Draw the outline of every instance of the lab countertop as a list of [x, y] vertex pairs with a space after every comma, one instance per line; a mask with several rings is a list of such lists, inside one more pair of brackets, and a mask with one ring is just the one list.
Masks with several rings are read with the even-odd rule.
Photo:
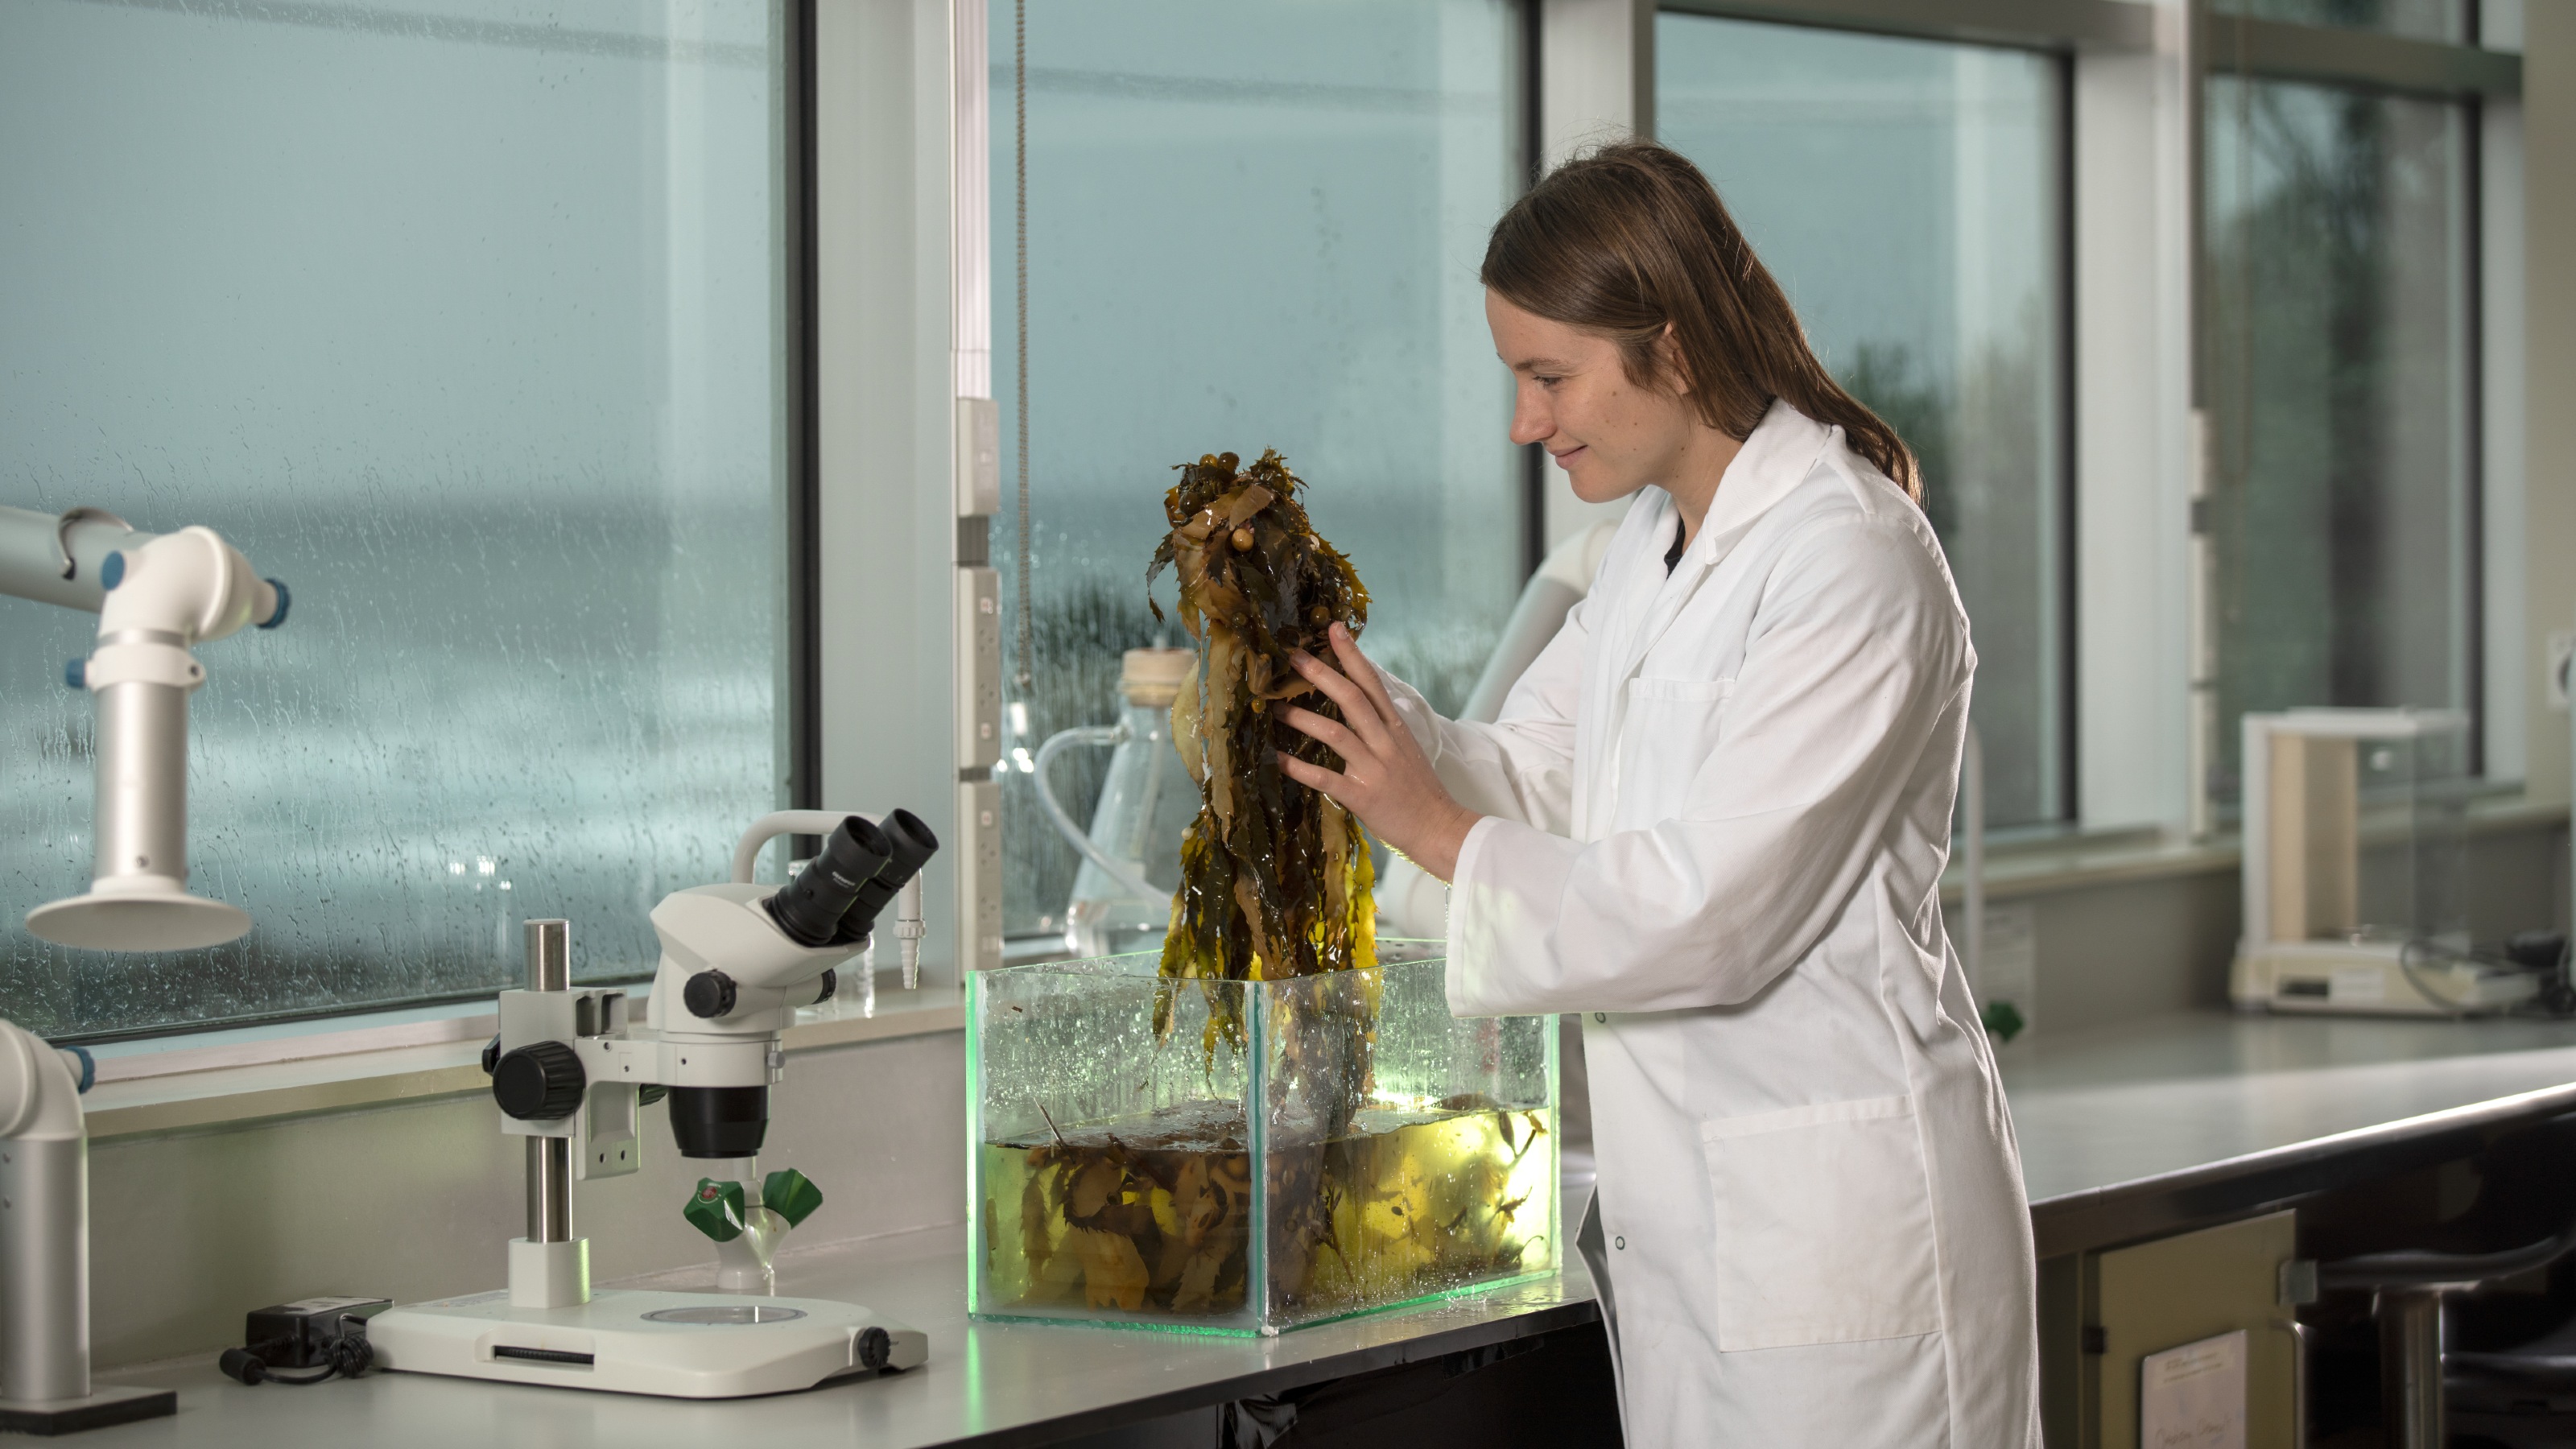
[[[219, 1376], [208, 1357], [171, 1361], [100, 1376], [101, 1382], [177, 1388], [178, 1415], [80, 1435], [83, 1446], [274, 1446], [335, 1443], [393, 1449], [478, 1445], [507, 1449], [602, 1445], [625, 1449], [695, 1449], [724, 1444], [847, 1445], [889, 1449], [968, 1442], [993, 1448], [1042, 1444], [1236, 1399], [1445, 1355], [1598, 1320], [1579, 1259], [1560, 1274], [1414, 1310], [1323, 1324], [1268, 1339], [1239, 1339], [1075, 1326], [967, 1322], [964, 1301], [966, 1243], [962, 1225], [823, 1248], [780, 1259], [779, 1294], [858, 1302], [929, 1334], [930, 1362], [908, 1373], [794, 1394], [726, 1401], [663, 1399], [392, 1373], [314, 1386], [241, 1386]], [[704, 1290], [712, 1271], [691, 1282], [666, 1274], [643, 1286]]]
[[[308, 1388], [232, 1385], [204, 1357], [101, 1375], [103, 1382], [178, 1387], [179, 1417], [84, 1434], [90, 1446], [362, 1443], [387, 1449], [449, 1444], [675, 1446], [742, 1440], [880, 1446], [1039, 1444], [1217, 1403], [1579, 1325], [1598, 1317], [1579, 1261], [1552, 1278], [1396, 1314], [1325, 1324], [1264, 1341], [966, 1321], [962, 1227], [815, 1249], [781, 1261], [780, 1293], [860, 1301], [930, 1334], [931, 1362], [907, 1375], [770, 1398], [722, 1402], [651, 1399], [398, 1374]], [[2245, 1017], [2210, 1012], [2025, 1042], [2001, 1053], [2043, 1256], [2215, 1220], [2455, 1150], [2479, 1132], [2576, 1108], [2576, 1023], [2465, 1023]], [[1582, 1196], [1567, 1193], [1568, 1232]]]
[[2513, 1020], [2470, 1022], [2253, 1015], [2207, 1012], [2157, 1018], [2099, 1031], [2030, 1040], [1999, 1052], [2042, 1257], [2238, 1216], [2303, 1195], [2438, 1161], [2484, 1133], [2576, 1109], [2576, 1022]]

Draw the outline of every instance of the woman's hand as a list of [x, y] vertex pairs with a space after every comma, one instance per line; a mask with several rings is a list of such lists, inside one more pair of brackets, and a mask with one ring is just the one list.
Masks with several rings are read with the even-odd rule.
[[1341, 623], [1330, 628], [1330, 639], [1341, 670], [1301, 651], [1291, 657], [1299, 673], [1340, 707], [1344, 723], [1295, 706], [1281, 711], [1282, 720], [1337, 752], [1345, 763], [1340, 774], [1281, 752], [1281, 767], [1292, 779], [1320, 791], [1359, 818], [1374, 833], [1424, 871], [1446, 882], [1455, 874], [1459, 850], [1479, 817], [1449, 796], [1415, 739], [1400, 719], [1377, 674]]

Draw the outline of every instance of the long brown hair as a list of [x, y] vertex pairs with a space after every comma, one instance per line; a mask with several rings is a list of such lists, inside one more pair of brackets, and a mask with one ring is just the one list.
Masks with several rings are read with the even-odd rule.
[[1562, 164], [1517, 201], [1495, 226], [1479, 273], [1483, 285], [1524, 311], [1617, 340], [1629, 379], [1641, 386], [1670, 386], [1657, 345], [1669, 326], [1687, 377], [1691, 402], [1705, 423], [1739, 440], [1748, 437], [1776, 397], [1819, 423], [1843, 427], [1850, 446], [1920, 504], [1924, 490], [1915, 457], [1893, 428], [1838, 385], [1817, 360], [1783, 291], [1753, 253], [1703, 172], [1680, 154], [1651, 142], [1629, 141], [1606, 145]]

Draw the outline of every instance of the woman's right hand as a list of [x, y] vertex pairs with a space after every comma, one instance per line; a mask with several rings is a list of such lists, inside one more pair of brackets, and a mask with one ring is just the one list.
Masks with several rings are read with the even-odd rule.
[[1295, 668], [1339, 707], [1344, 717], [1340, 722], [1296, 706], [1282, 710], [1281, 720], [1341, 754], [1345, 767], [1338, 773], [1281, 752], [1282, 771], [1302, 784], [1319, 790], [1358, 818], [1373, 833], [1426, 872], [1446, 882], [1452, 878], [1467, 834], [1481, 817], [1452, 798], [1417, 741], [1401, 719], [1380, 678], [1343, 625], [1333, 624], [1329, 636], [1340, 670], [1300, 650], [1291, 657]]

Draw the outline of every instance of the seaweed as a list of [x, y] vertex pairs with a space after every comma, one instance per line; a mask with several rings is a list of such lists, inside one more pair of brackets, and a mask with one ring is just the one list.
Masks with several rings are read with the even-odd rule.
[[[1290, 781], [1278, 762], [1281, 751], [1337, 771], [1339, 755], [1277, 718], [1288, 701], [1338, 720], [1339, 709], [1295, 671], [1294, 651], [1328, 655], [1328, 630], [1337, 621], [1357, 635], [1366, 627], [1369, 595], [1347, 558], [1317, 534], [1298, 495], [1305, 486], [1273, 449], [1246, 469], [1232, 452], [1177, 466], [1181, 477], [1165, 496], [1168, 531], [1147, 570], [1147, 586], [1167, 567], [1178, 571], [1180, 622], [1197, 645], [1199, 658], [1173, 707], [1173, 737], [1202, 793], [1202, 808], [1183, 837], [1182, 876], [1159, 969], [1168, 979], [1275, 980], [1375, 965], [1372, 861], [1361, 824], [1326, 796]], [[1242, 1022], [1221, 1011], [1210, 1018], [1206, 1048], [1213, 1051], [1220, 1037], [1242, 1044]], [[1156, 1012], [1156, 1030], [1167, 1034], [1172, 1018], [1168, 985]]]
[[[1122, 1122], [983, 1144], [984, 1236], [1002, 1304], [1051, 1316], [1221, 1318], [1255, 1307], [1267, 1318], [1296, 1322], [1464, 1287], [1520, 1271], [1546, 1252], [1545, 1186], [1553, 1160], [1523, 1161], [1550, 1130], [1545, 1109], [1511, 1109], [1482, 1100], [1413, 1109], [1376, 1108], [1334, 1140], [1274, 1142], [1256, 1164], [1248, 1150], [1240, 1111], [1178, 1109]], [[1256, 1193], [1269, 1202], [1265, 1272], [1255, 1277]]]

